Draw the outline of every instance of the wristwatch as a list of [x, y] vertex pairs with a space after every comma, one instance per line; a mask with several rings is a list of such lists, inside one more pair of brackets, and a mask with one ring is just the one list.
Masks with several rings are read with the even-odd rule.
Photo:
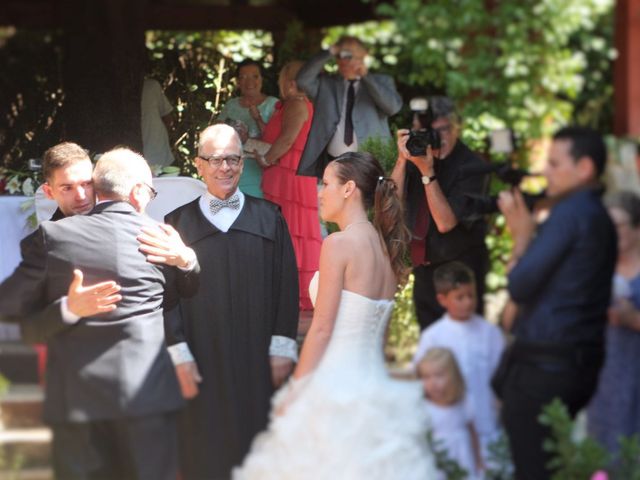
[[427, 176], [426, 175], [421, 177], [421, 180], [424, 185], [427, 185], [437, 180], [437, 175]]

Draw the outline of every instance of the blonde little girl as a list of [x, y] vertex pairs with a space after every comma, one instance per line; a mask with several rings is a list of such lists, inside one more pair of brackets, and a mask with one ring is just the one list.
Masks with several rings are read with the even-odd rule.
[[[433, 437], [440, 449], [444, 448], [449, 458], [457, 462], [468, 474], [468, 479], [479, 479], [484, 468], [480, 452], [479, 442], [472, 416], [472, 409], [465, 397], [465, 384], [456, 360], [451, 350], [444, 348], [432, 348], [427, 351], [417, 364], [417, 374], [422, 381], [425, 397], [425, 404], [431, 419]], [[441, 472], [441, 479], [445, 479], [444, 473]]]

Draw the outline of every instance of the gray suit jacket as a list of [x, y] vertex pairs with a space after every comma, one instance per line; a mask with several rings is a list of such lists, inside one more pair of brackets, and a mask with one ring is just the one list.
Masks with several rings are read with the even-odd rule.
[[86, 284], [114, 278], [122, 287], [122, 300], [113, 312], [94, 317], [82, 318], [76, 325], [65, 325], [57, 314], [43, 315], [42, 327], [49, 336], [44, 419], [49, 423], [102, 420], [154, 414], [178, 409], [183, 402], [171, 360], [166, 349], [163, 319], [163, 307], [168, 309], [178, 304], [177, 294], [188, 295], [197, 291], [199, 266], [187, 275], [181, 274], [174, 268], [150, 264], [140, 251], [136, 238], [143, 226], [152, 226], [158, 224], [145, 215], [138, 214], [127, 202], [110, 202], [97, 205], [89, 215], [78, 215], [55, 222], [44, 222], [29, 241], [22, 243], [22, 261], [13, 274], [0, 285], [0, 315], [23, 316], [48, 308], [55, 308], [55, 302], [67, 292], [74, 267], [84, 271]]
[[[309, 60], [301, 69], [296, 79], [299, 87], [312, 99], [314, 106], [314, 114], [309, 136], [298, 169], [298, 175], [321, 177], [325, 165], [319, 161], [334, 134], [342, 113], [345, 85], [344, 78], [339, 75], [330, 75], [323, 72], [324, 64], [333, 57], [329, 51], [322, 51]], [[402, 100], [396, 89], [394, 80], [388, 75], [370, 73], [362, 77], [356, 96], [352, 115], [355, 133], [359, 144], [371, 137], [391, 138], [388, 123], [388, 116], [396, 114], [402, 106]]]

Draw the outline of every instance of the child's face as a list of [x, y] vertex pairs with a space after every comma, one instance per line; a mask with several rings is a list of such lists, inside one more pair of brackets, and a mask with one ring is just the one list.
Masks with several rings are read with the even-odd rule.
[[434, 403], [440, 405], [446, 405], [450, 403], [450, 395], [452, 378], [448, 369], [443, 365], [437, 362], [423, 364], [420, 371], [424, 394], [428, 398]]
[[476, 289], [474, 284], [462, 284], [444, 294], [437, 294], [437, 298], [439, 302], [447, 312], [452, 319], [457, 320], [467, 320], [471, 318], [475, 312], [477, 303]]

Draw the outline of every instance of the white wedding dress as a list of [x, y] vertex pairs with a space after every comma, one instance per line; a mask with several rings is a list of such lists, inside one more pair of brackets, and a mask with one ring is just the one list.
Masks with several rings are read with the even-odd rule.
[[[392, 311], [393, 301], [372, 299], [343, 289], [332, 337], [323, 358], [313, 373], [295, 383], [291, 389], [295, 397], [286, 407], [286, 412], [281, 417], [273, 414], [268, 430], [257, 436], [242, 466], [233, 470], [233, 480], [397, 480], [431, 480], [437, 478], [432, 455], [427, 445], [426, 435], [428, 420], [420, 382], [393, 380], [387, 373], [383, 355], [383, 345], [386, 326]], [[291, 392], [286, 386], [274, 396], [272, 413], [283, 401], [288, 402]], [[312, 281], [311, 291], [318, 281]]]

